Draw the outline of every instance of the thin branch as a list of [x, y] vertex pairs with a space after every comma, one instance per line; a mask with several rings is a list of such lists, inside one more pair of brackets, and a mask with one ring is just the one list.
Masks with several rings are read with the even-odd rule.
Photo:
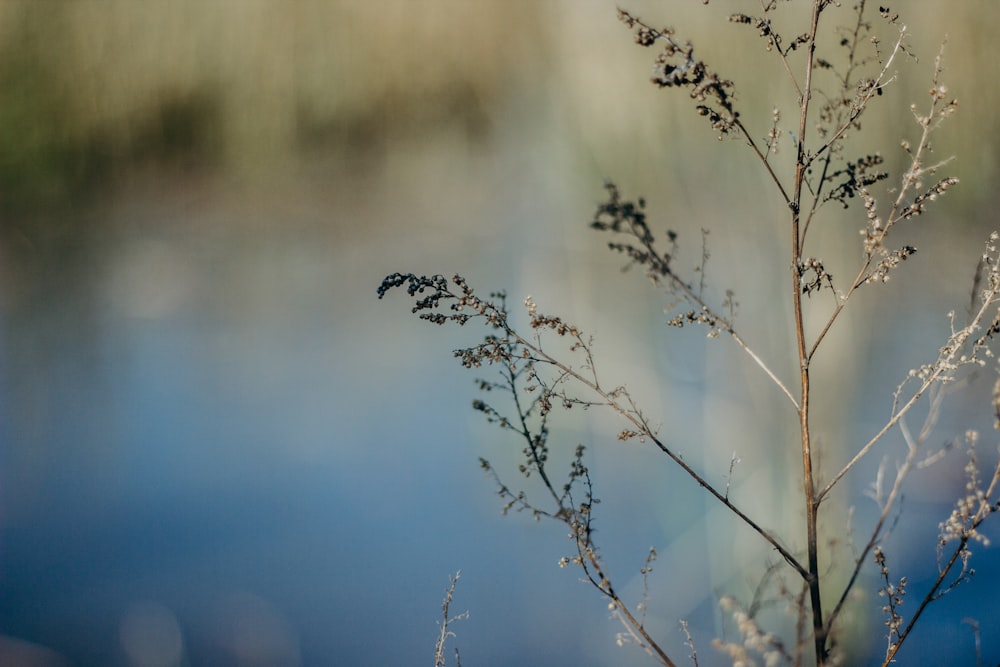
[[965, 356], [965, 345], [984, 321], [988, 321], [987, 315], [993, 308], [1000, 295], [1000, 285], [992, 280], [990, 289], [984, 292], [982, 304], [970, 323], [962, 329], [953, 333], [948, 342], [942, 349], [936, 362], [930, 368], [925, 367], [925, 375], [918, 388], [903, 405], [896, 408], [888, 421], [851, 459], [826, 485], [817, 496], [817, 502], [821, 502], [844, 476], [896, 425], [934, 384], [949, 379], [958, 366], [976, 362], [976, 357]]
[[905, 641], [910, 635], [917, 622], [928, 605], [950, 589], [941, 590], [950, 572], [957, 562], [962, 558], [967, 557], [967, 546], [976, 534], [976, 530], [988, 516], [1000, 509], [1000, 503], [991, 504], [988, 499], [994, 496], [1000, 479], [1000, 463], [994, 470], [989, 487], [985, 491], [981, 491], [981, 496], [976, 514], [971, 518], [968, 526], [958, 539], [958, 543], [945, 566], [940, 569], [939, 575], [923, 599], [907, 625], [897, 636], [897, 640], [890, 647], [881, 666], [886, 667], [893, 662], [896, 655]]
[[[728, 333], [737, 345], [746, 353], [789, 400], [795, 409], [799, 411], [799, 403], [788, 388], [763, 360], [737, 332], [732, 318], [721, 315], [705, 301], [700, 290], [682, 279], [672, 267], [670, 256], [662, 253], [655, 247], [655, 241], [645, 221], [644, 204], [641, 199], [638, 205], [621, 201], [618, 189], [613, 183], [606, 183], [610, 200], [599, 208], [591, 228], [630, 235], [639, 242], [641, 250], [626, 244], [608, 244], [611, 248], [629, 254], [633, 261], [646, 265], [648, 274], [656, 280], [666, 279], [670, 290], [678, 294], [689, 303], [699, 308], [699, 312], [691, 314], [695, 319], [709, 322], [716, 330]], [[736, 123], [753, 147], [759, 152], [749, 135], [737, 119]]]
[[[910, 191], [924, 174], [935, 169], [938, 165], [928, 168], [921, 168], [923, 155], [928, 150], [930, 135], [937, 127], [940, 121], [954, 105], [953, 101], [941, 106], [945, 98], [939, 94], [939, 76], [941, 72], [940, 53], [933, 78], [933, 92], [930, 108], [926, 116], [916, 116], [922, 130], [916, 150], [910, 152], [912, 164], [904, 174], [900, 188], [883, 225], [876, 225], [877, 219], [873, 211], [869, 211], [869, 218], [872, 222], [871, 237], [866, 243], [867, 250], [865, 260], [847, 292], [842, 295], [839, 302], [813, 343], [808, 355], [810, 359], [814, 356], [821, 343], [846, 306], [853, 293], [866, 282], [876, 258], [875, 249], [880, 248], [890, 230], [898, 221], [911, 217], [902, 205]], [[903, 30], [892, 52], [893, 57], [902, 48]], [[886, 72], [892, 56], [883, 69], [881, 77]], [[846, 132], [847, 124], [841, 129]]]
[[[457, 621], [468, 617], [470, 612], [466, 611], [454, 617], [450, 616], [450, 608], [458, 581], [460, 577], [460, 570], [453, 576], [449, 576], [450, 585], [445, 598], [442, 604], [442, 620], [440, 623], [440, 631], [435, 650], [435, 667], [445, 667], [446, 661], [444, 654], [445, 645], [448, 638], [455, 636], [454, 632], [449, 630], [449, 625]], [[456, 656], [459, 654], [456, 648]]]
[[863, 566], [867, 561], [868, 556], [881, 540], [883, 529], [890, 513], [901, 494], [903, 483], [911, 470], [917, 463], [917, 459], [922, 447], [930, 435], [933, 425], [937, 423], [945, 393], [940, 385], [936, 385], [937, 390], [933, 392], [927, 416], [916, 439], [911, 436], [903, 419], [899, 421], [907, 446], [907, 455], [897, 472], [892, 488], [883, 502], [880, 498], [875, 499], [882, 505], [880, 514], [868, 540], [860, 554], [855, 556], [855, 565], [838, 601], [825, 623], [829, 632], [844, 606]]
[[547, 354], [512, 330], [508, 330], [508, 334], [520, 344], [531, 351], [536, 358], [553, 366], [597, 394], [604, 402], [636, 427], [642, 435], [648, 438], [698, 484], [736, 515], [749, 527], [767, 541], [800, 576], [807, 577], [808, 573], [798, 561], [771, 533], [760, 526], [693, 469], [682, 457], [660, 440], [639, 411], [633, 407], [628, 408], [621, 404], [612, 393], [593, 383], [574, 369]]
[[[802, 89], [788, 61], [786, 50], [781, 48], [775, 36], [772, 34], [774, 41], [774, 50], [778, 55], [785, 71], [788, 77], [800, 98], [802, 97], [803, 93]], [[766, 15], [769, 11], [763, 0], [759, 0], [761, 11]]]
[[901, 26], [897, 40], [890, 54], [876, 78], [861, 91], [852, 111], [847, 120], [822, 144], [818, 150], [809, 157], [805, 164], [806, 167], [810, 167], [813, 161], [831, 149], [860, 118], [871, 100], [881, 92], [882, 87], [891, 81], [891, 77], [887, 79], [888, 72], [897, 54], [905, 49], [903, 43], [907, 34], [905, 26]]

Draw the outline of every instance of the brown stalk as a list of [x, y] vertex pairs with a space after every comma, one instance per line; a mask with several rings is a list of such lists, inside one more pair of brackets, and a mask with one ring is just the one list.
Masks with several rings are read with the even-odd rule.
[[806, 578], [811, 604], [815, 654], [817, 665], [822, 665], [826, 657], [826, 627], [823, 620], [818, 559], [817, 518], [818, 503], [815, 487], [809, 416], [810, 400], [810, 367], [805, 334], [799, 268], [801, 264], [800, 225], [800, 206], [808, 159], [805, 150], [805, 145], [814, 66], [815, 50], [822, 0], [814, 0], [810, 24], [803, 95], [800, 102], [799, 129], [791, 217], [792, 290], [797, 351], [800, 368], [800, 382], [801, 390], [799, 415], [806, 523], [807, 555], [808, 574]]

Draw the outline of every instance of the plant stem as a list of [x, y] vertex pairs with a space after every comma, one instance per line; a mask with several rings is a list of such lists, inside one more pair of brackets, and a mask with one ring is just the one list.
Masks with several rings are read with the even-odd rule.
[[800, 100], [799, 137], [797, 149], [791, 225], [792, 293], [794, 309], [794, 322], [800, 371], [801, 394], [799, 404], [799, 414], [806, 523], [808, 577], [806, 579], [810, 596], [816, 665], [823, 665], [826, 655], [826, 629], [823, 620], [818, 561], [817, 518], [818, 503], [816, 498], [811, 447], [809, 414], [810, 400], [810, 362], [805, 337], [801, 287], [800, 282], [801, 253], [800, 230], [802, 192], [808, 159], [805, 149], [805, 142], [812, 85], [816, 40], [822, 0], [815, 0], [813, 4], [805, 71], [804, 92]]

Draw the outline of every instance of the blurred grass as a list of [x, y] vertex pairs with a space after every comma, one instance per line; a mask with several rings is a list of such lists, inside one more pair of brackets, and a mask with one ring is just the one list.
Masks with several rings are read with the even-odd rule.
[[290, 156], [324, 150], [350, 157], [379, 150], [387, 135], [422, 133], [427, 125], [462, 123], [472, 138], [488, 132], [490, 99], [511, 73], [513, 61], [531, 60], [530, 4], [521, 3], [520, 11], [507, 3], [379, 3], [306, 1], [287, 3], [259, 1], [136, 3], [129, 0], [70, 2], [15, 0], [0, 4], [0, 99], [0, 138], [6, 148], [0, 156], [0, 177], [4, 208], [21, 208], [73, 199], [141, 162], [250, 171], [285, 166]]
[[[739, 151], [705, 151], [703, 132], [682, 96], [661, 94], [645, 81], [654, 52], [637, 48], [614, 18], [614, 7], [602, 2], [461, 2], [457, 0], [360, 2], [235, 0], [138, 3], [128, 0], [7, 0], [0, 5], [0, 167], [0, 202], [7, 211], [75, 201], [142, 164], [248, 173], [286, 168], [290, 162], [318, 156], [371, 167], [399, 141], [432, 135], [436, 129], [458, 130], [471, 145], [490, 140], [497, 123], [526, 97], [540, 99], [566, 121], [559, 130], [599, 170], [641, 147], [632, 168], [614, 176], [641, 184], [662, 180], [662, 169], [683, 179], [707, 163], [722, 175], [737, 175], [747, 166]], [[900, 96], [919, 98], [941, 35], [949, 34], [947, 82], [963, 104], [961, 120], [938, 139], [960, 156], [973, 188], [994, 182], [997, 153], [982, 147], [997, 134], [996, 89], [997, 59], [983, 56], [1000, 22], [997, 12], [979, 3], [956, 3], [945, 16], [914, 6], [908, 15], [920, 64], [901, 63]], [[742, 107], [767, 109], [782, 90], [760, 79], [767, 57], [753, 31], [726, 24], [725, 14], [745, 7], [733, 2], [678, 8], [647, 0], [626, 4], [655, 23], [667, 22], [737, 83]], [[892, 115], [885, 128], [898, 128], [901, 118]]]

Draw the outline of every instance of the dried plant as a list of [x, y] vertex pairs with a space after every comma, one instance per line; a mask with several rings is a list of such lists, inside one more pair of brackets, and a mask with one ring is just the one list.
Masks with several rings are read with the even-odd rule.
[[[640, 46], [655, 49], [652, 83], [685, 92], [717, 137], [749, 148], [783, 205], [789, 274], [783, 296], [791, 305], [797, 377], [786, 380], [737, 330], [735, 294], [728, 290], [719, 304], [706, 297], [705, 258], [693, 279], [678, 266], [678, 232], [653, 233], [644, 199], [629, 199], [611, 182], [589, 226], [611, 237], [607, 245], [673, 297], [676, 307], [666, 323], [673, 327], [702, 326], [710, 337], [731, 339], [785, 399], [797, 431], [803, 535], [784, 535], [773, 531], [730, 496], [730, 483], [738, 452], [729, 461], [729, 478], [720, 486], [687, 460], [681, 447], [670, 443], [624, 385], [608, 384], [597, 365], [594, 340], [561, 316], [544, 314], [530, 296], [524, 300], [526, 325], [516, 324], [503, 292], [480, 297], [464, 278], [393, 273], [378, 288], [379, 298], [400, 287], [414, 300], [412, 312], [434, 324], [480, 324], [488, 331], [483, 341], [453, 353], [466, 368], [493, 368], [495, 377], [477, 381], [484, 396], [472, 404], [487, 420], [512, 433], [522, 444], [521, 476], [539, 480], [545, 496], [539, 501], [511, 484], [484, 458], [481, 466], [497, 486], [504, 513], [513, 510], [564, 524], [573, 545], [558, 565], [579, 568], [624, 627], [617, 641], [640, 647], [662, 665], [676, 665], [678, 649], [696, 666], [699, 655], [686, 621], [680, 619], [686, 649], [670, 648], [645, 625], [652, 597], [648, 579], [658, 550], [651, 548], [642, 567], [642, 600], [627, 601], [613, 581], [596, 540], [593, 521], [599, 503], [583, 446], [578, 444], [561, 478], [550, 461], [550, 417], [554, 410], [610, 409], [623, 424], [617, 438], [657, 449], [779, 556], [750, 602], [723, 595], [719, 607], [732, 618], [736, 639], [717, 638], [712, 645], [735, 665], [832, 665], [845, 660], [837, 642], [849, 600], [866, 570], [881, 581], [886, 643], [883, 665], [894, 661], [928, 605], [972, 577], [971, 546], [987, 546], [979, 527], [1000, 505], [1000, 466], [984, 477], [975, 454], [978, 436], [971, 431], [965, 437], [969, 458], [965, 493], [940, 525], [938, 577], [926, 591], [891, 573], [886, 536], [903, 518], [900, 503], [908, 474], [940, 459], [945, 452], [927, 449], [949, 388], [992, 359], [991, 342], [1000, 329], [1000, 257], [996, 232], [988, 239], [976, 273], [968, 318], [950, 314], [950, 333], [927, 362], [910, 371], [897, 386], [886, 421], [864, 442], [850, 446], [847, 462], [829, 475], [818, 472], [812, 412], [827, 408], [815, 402], [813, 360], [857, 293], [888, 282], [917, 249], [896, 239], [895, 229], [926, 213], [958, 180], [938, 174], [948, 161], [931, 161], [931, 135], [958, 108], [942, 80], [942, 56], [937, 55], [925, 104], [911, 106], [913, 138], [901, 142], [906, 164], [899, 176], [891, 176], [881, 153], [847, 154], [877, 98], [891, 90], [899, 63], [912, 57], [908, 31], [895, 12], [860, 1], [849, 9], [829, 0], [813, 0], [808, 21], [800, 33], [786, 37], [775, 28], [787, 2], [760, 0], [758, 12], [733, 14], [730, 22], [755, 30], [796, 96], [797, 118], [787, 131], [775, 106], [757, 118], [741, 107], [737, 84], [700, 58], [694, 46], [670, 28], [657, 28], [622, 9], [618, 15]], [[820, 566], [821, 554], [840, 547], [823, 541], [821, 510], [831, 494], [892, 433], [899, 432], [907, 450], [893, 476], [882, 464], [869, 492], [878, 509], [873, 528], [863, 533], [850, 528], [843, 539], [853, 550], [846, 577], [833, 578]], [[860, 226], [860, 259], [850, 275], [836, 277], [825, 265], [809, 232], [821, 224], [818, 212], [828, 205]], [[766, 598], [787, 608], [794, 629], [790, 634], [767, 631], [759, 614]], [[906, 421], [921, 402], [927, 406], [923, 426], [914, 434]], [[832, 52], [820, 53], [821, 24], [839, 37]], [[822, 315], [819, 329], [810, 335], [805, 324], [807, 314]], [[921, 599], [911, 617], [902, 612], [909, 599]], [[1000, 407], [1000, 380], [992, 404]], [[810, 298], [828, 292], [830, 300]], [[805, 544], [802, 552], [786, 545]]]
[[[449, 577], [449, 586], [442, 604], [442, 619], [439, 624], [439, 635], [435, 647], [435, 667], [446, 667], [445, 647], [448, 639], [456, 634], [449, 628], [452, 624], [469, 616], [468, 611], [452, 616], [450, 611], [458, 581], [460, 577], [460, 571], [453, 576]], [[461, 667], [460, 653], [457, 646], [454, 650], [456, 667]]]

